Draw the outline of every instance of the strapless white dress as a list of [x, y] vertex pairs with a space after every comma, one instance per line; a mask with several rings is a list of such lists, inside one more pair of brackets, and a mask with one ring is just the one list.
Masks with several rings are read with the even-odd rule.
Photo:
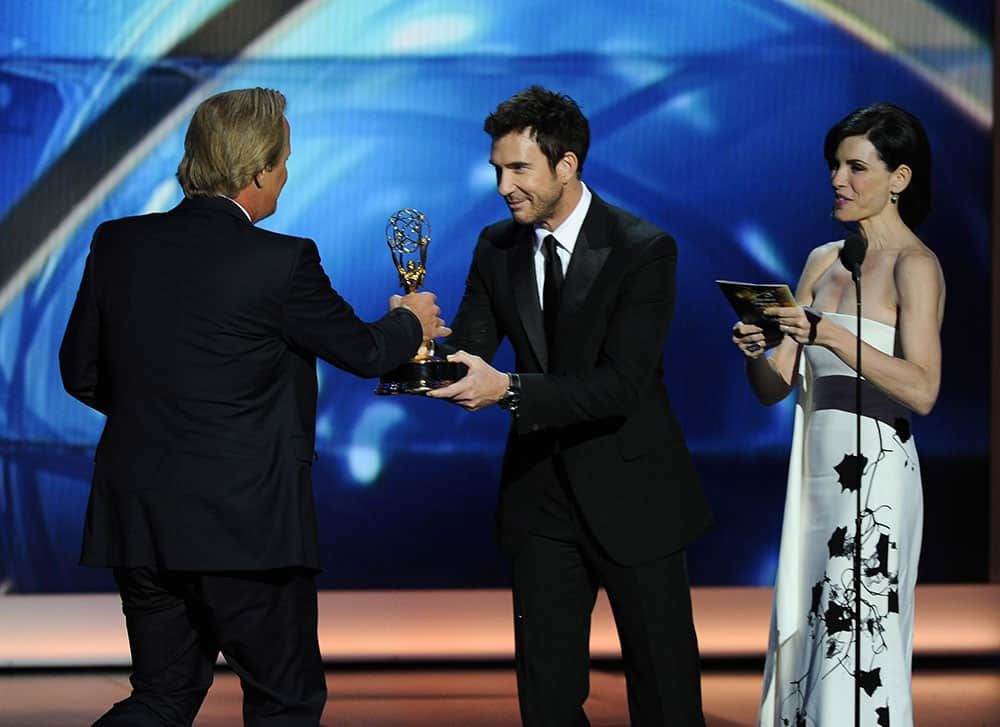
[[[853, 725], [855, 680], [853, 556], [857, 481], [856, 477], [855, 372], [828, 350], [819, 346], [805, 346], [801, 363], [778, 568], [758, 724], [764, 727], [843, 727]], [[863, 517], [861, 535], [861, 725], [907, 727], [912, 725], [911, 666], [914, 595], [922, 531], [923, 505], [919, 464], [906, 410], [866, 381], [862, 399], [861, 454], [866, 459], [860, 484]], [[862, 318], [862, 340], [883, 352], [893, 356], [896, 328], [882, 323]], [[827, 318], [855, 333], [857, 319], [852, 315], [826, 313]]]

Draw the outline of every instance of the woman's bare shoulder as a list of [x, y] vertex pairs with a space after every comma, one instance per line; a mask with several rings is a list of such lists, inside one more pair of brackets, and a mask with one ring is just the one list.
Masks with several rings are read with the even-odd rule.
[[806, 267], [812, 263], [816, 264], [823, 263], [827, 266], [832, 263], [833, 259], [838, 256], [840, 251], [844, 244], [844, 240], [837, 240], [821, 244], [811, 250], [807, 258]]
[[937, 321], [939, 328], [942, 320], [946, 289], [942, 268], [936, 254], [922, 243], [902, 250], [897, 257], [893, 271], [893, 278], [897, 295], [901, 306], [900, 315], [905, 315], [902, 310], [917, 305], [926, 304], [936, 311]]
[[801, 277], [800, 282], [814, 281], [837, 260], [840, 250], [843, 246], [843, 240], [824, 243], [814, 248], [810, 252], [806, 260]]
[[894, 274], [896, 278], [905, 277], [930, 278], [936, 281], [944, 279], [940, 263], [935, 253], [923, 243], [901, 249], [894, 264]]

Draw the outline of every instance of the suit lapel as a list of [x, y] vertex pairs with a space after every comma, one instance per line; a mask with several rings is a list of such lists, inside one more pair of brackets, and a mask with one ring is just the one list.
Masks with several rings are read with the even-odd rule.
[[607, 213], [604, 203], [595, 194], [578, 236], [562, 288], [556, 339], [557, 344], [566, 341], [566, 336], [572, 334], [572, 324], [580, 312], [612, 248], [606, 234], [607, 227], [606, 222]]
[[510, 272], [513, 291], [518, 313], [528, 339], [543, 372], [548, 370], [548, 353], [546, 345], [543, 320], [538, 296], [537, 283], [534, 262], [534, 237], [530, 228], [520, 227], [518, 233], [518, 239], [513, 248]]

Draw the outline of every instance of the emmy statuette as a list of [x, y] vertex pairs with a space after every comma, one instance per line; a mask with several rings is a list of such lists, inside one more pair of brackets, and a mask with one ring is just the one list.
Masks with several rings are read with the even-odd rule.
[[[408, 208], [399, 211], [390, 217], [386, 226], [385, 235], [404, 293], [416, 292], [422, 285], [425, 277], [427, 248], [430, 242], [430, 227], [425, 215], [417, 210]], [[426, 340], [418, 353], [410, 361], [382, 376], [374, 393], [381, 395], [408, 394], [424, 395], [427, 391], [448, 385], [465, 375], [467, 368], [464, 364], [451, 362], [435, 353], [434, 341]]]

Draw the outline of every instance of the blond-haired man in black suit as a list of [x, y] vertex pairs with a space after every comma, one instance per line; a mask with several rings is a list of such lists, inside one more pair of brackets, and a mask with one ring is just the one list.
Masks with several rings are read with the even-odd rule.
[[59, 356], [66, 391], [108, 417], [98, 448], [84, 534], [82, 564], [113, 568], [121, 593], [133, 662], [132, 695], [100, 718], [98, 725], [190, 725], [205, 696], [219, 651], [242, 680], [245, 725], [316, 726], [325, 703], [325, 679], [317, 639], [316, 574], [320, 561], [310, 468], [313, 461], [317, 388], [315, 357], [359, 376], [375, 377], [410, 359], [423, 340], [446, 334], [433, 293], [392, 296], [389, 313], [373, 323], [364, 323], [331, 287], [313, 241], [258, 229], [254, 224], [273, 213], [287, 178], [286, 162], [292, 150], [283, 94], [260, 88], [224, 92], [202, 102], [190, 123], [178, 176], [186, 198], [169, 212], [108, 221], [97, 228]]

